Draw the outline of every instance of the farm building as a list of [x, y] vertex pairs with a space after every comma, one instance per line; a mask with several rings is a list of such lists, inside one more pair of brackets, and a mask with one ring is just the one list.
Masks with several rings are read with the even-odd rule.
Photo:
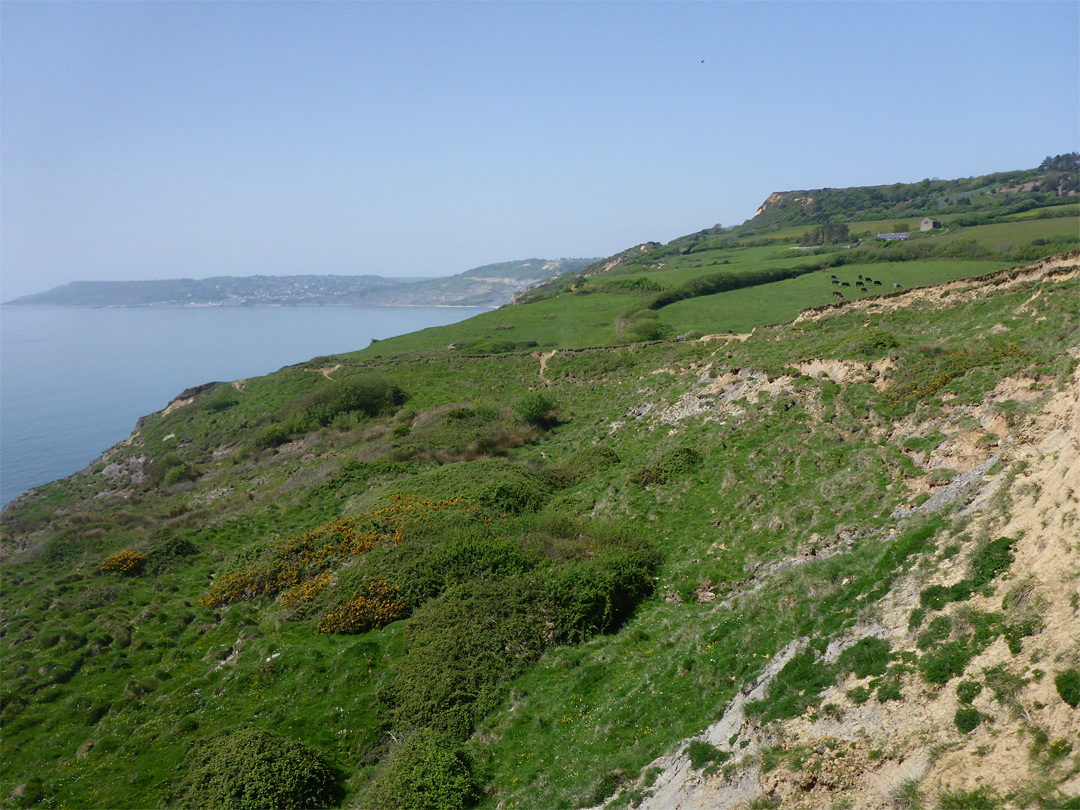
[[909, 238], [909, 234], [905, 232], [899, 233], [881, 233], [877, 234], [877, 239], [888, 240], [906, 240]]
[[920, 225], [920, 231], [926, 231], [936, 229], [941, 227], [941, 223], [935, 219], [927, 217], [921, 220]]

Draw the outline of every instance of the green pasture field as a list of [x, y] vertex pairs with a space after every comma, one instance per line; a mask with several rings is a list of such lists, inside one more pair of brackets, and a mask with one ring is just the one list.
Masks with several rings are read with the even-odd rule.
[[993, 250], [1006, 250], [1011, 247], [1027, 245], [1037, 238], [1047, 240], [1062, 237], [1080, 238], [1080, 219], [1072, 217], [1059, 218], [1000, 223], [952, 229], [950, 233], [941, 235], [941, 241], [955, 241], [961, 239], [976, 239], [978, 243]]
[[[893, 283], [900, 283], [905, 289], [983, 274], [1008, 267], [1010, 263], [981, 261], [929, 261], [848, 265], [770, 284], [681, 301], [660, 309], [660, 319], [675, 332], [699, 331], [708, 334], [728, 332], [745, 333], [760, 325], [787, 321], [796, 317], [800, 310], [839, 302], [833, 293], [838, 290], [849, 300], [869, 298], [894, 292]], [[869, 286], [866, 293], [858, 292], [854, 284], [860, 274], [883, 282], [881, 287]], [[851, 283], [851, 287], [839, 287], [831, 284], [831, 275], [836, 275], [839, 280]]]

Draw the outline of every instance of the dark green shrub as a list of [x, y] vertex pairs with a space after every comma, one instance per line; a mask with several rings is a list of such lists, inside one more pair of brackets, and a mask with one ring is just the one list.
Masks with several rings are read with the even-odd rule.
[[169, 468], [162, 481], [162, 486], [167, 487], [195, 479], [199, 476], [191, 467], [186, 464], [182, 464]]
[[[417, 608], [408, 629], [408, 652], [382, 696], [396, 725], [405, 728], [421, 725], [446, 732], [461, 740], [468, 736], [476, 720], [499, 702], [503, 683], [525, 669], [553, 644], [572, 642], [614, 629], [653, 588], [652, 575], [660, 559], [654, 550], [639, 539], [600, 531], [589, 538], [577, 522], [569, 522], [564, 531], [549, 525], [550, 542], [534, 550], [539, 559], [527, 572], [495, 578], [471, 577]], [[512, 569], [515, 564], [512, 554], [506, 555]], [[577, 546], [577, 560], [571, 545]]]
[[174, 452], [169, 452], [151, 461], [148, 472], [149, 481], [157, 486], [169, 486], [196, 477], [194, 471]]
[[514, 404], [514, 409], [521, 419], [526, 423], [539, 426], [545, 426], [551, 423], [552, 413], [556, 407], [556, 403], [553, 397], [543, 391], [533, 391], [521, 396]]
[[520, 672], [538, 658], [548, 644], [540, 617], [543, 611], [543, 589], [534, 577], [524, 576], [494, 581], [478, 580], [456, 586], [417, 609], [408, 630], [408, 652], [382, 696], [391, 711], [395, 726], [402, 728], [421, 726], [444, 732], [459, 740], [468, 736], [476, 719], [486, 713], [498, 700], [500, 683]]
[[187, 558], [198, 553], [198, 547], [186, 538], [180, 537], [168, 532], [164, 532], [154, 537], [147, 551], [144, 569], [147, 574], [154, 575], [179, 565]]
[[260, 448], [268, 448], [277, 447], [289, 441], [292, 437], [292, 430], [290, 426], [284, 423], [274, 423], [265, 428], [255, 439], [255, 445]]
[[341, 414], [358, 412], [370, 417], [392, 412], [408, 398], [402, 389], [377, 376], [361, 376], [336, 381], [323, 386], [304, 399], [300, 408], [309, 423], [323, 427], [330, 425], [334, 418]]
[[595, 475], [619, 463], [620, 459], [616, 453], [605, 447], [593, 446], [576, 452], [563, 462], [544, 469], [541, 474], [553, 489], [562, 489], [585, 482]]
[[842, 652], [837, 661], [837, 669], [839, 673], [853, 672], [858, 678], [863, 678], [873, 675], [877, 676], [884, 674], [889, 663], [892, 659], [891, 646], [886, 640], [871, 636], [863, 639]]
[[984, 717], [981, 712], [969, 706], [965, 706], [957, 709], [954, 718], [954, 723], [959, 731], [965, 734], [969, 733], [983, 721]]
[[343, 795], [341, 773], [316, 751], [303, 744], [267, 730], [242, 728], [232, 730], [198, 744], [188, 753], [184, 800], [186, 806], [225, 810], [304, 810], [336, 804]]
[[429, 729], [418, 729], [397, 747], [373, 786], [369, 796], [369, 806], [383, 810], [461, 810], [473, 804], [478, 796], [478, 788], [469, 756], [449, 736]]
[[1055, 678], [1055, 685], [1058, 693], [1064, 702], [1074, 708], [1080, 707], [1080, 670], [1073, 668], [1059, 673]]
[[642, 468], [629, 478], [630, 482], [643, 486], [668, 483], [674, 478], [680, 477], [691, 472], [699, 466], [702, 460], [702, 456], [695, 448], [681, 447], [664, 453], [658, 461]]

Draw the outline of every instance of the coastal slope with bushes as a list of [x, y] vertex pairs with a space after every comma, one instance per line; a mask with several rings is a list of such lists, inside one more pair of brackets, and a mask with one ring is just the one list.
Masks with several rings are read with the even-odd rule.
[[402, 808], [753, 807], [1080, 807], [1080, 596], [1080, 450], [1080, 231], [1067, 180], [1043, 192], [1003, 179], [994, 194], [1057, 195], [975, 225], [936, 215], [942, 227], [920, 232], [913, 213], [906, 241], [876, 240], [877, 225], [849, 210], [799, 222], [762, 220], [637, 247], [537, 287], [513, 305], [457, 324], [385, 340], [356, 353], [316, 358], [264, 377], [192, 387], [81, 473], [27, 493], [2, 512], [2, 803], [12, 807]]

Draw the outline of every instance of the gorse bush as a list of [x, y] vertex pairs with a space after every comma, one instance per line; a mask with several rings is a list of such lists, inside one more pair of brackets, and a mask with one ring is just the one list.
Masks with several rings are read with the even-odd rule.
[[218, 386], [210, 396], [206, 399], [204, 408], [212, 412], [220, 412], [226, 410], [239, 404], [240, 399], [238, 391], [231, 384], [225, 384]]
[[265, 729], [233, 729], [210, 740], [199, 742], [187, 755], [188, 776], [185, 781], [184, 805], [212, 810], [309, 810], [337, 804], [343, 794], [341, 772], [314, 749]]
[[984, 719], [984, 715], [976, 709], [969, 706], [963, 706], [957, 709], [954, 718], [954, 723], [957, 729], [962, 733], [967, 734], [974, 730]]
[[361, 633], [384, 626], [404, 616], [408, 609], [406, 603], [398, 598], [398, 589], [385, 581], [376, 579], [365, 582], [361, 588], [354, 592], [351, 598], [339, 605], [331, 612], [325, 615], [319, 623], [319, 631], [329, 633]]
[[629, 478], [630, 482], [644, 486], [667, 483], [675, 478], [683, 476], [691, 472], [699, 466], [702, 460], [702, 456], [695, 448], [681, 447], [664, 453], [658, 461], [642, 468]]
[[196, 478], [196, 472], [174, 452], [169, 452], [155, 459], [149, 464], [148, 477], [152, 484], [158, 486], [169, 486]]
[[461, 810], [472, 805], [480, 794], [470, 757], [448, 735], [429, 729], [418, 729], [400, 744], [391, 755], [362, 804], [366, 807], [381, 810]]
[[575, 452], [564, 461], [550, 466], [541, 471], [541, 476], [555, 489], [563, 489], [585, 482], [598, 473], [608, 469], [620, 462], [619, 456], [613, 451], [605, 447], [593, 446]]
[[479, 575], [460, 582], [415, 610], [408, 631], [408, 652], [384, 693], [393, 725], [406, 728], [416, 724], [444, 731], [460, 739], [467, 737], [477, 719], [491, 710], [501, 697], [501, 684], [522, 671], [552, 645], [577, 641], [615, 629], [653, 588], [652, 575], [660, 560], [654, 549], [635, 535], [572, 521], [531, 524], [519, 540], [531, 564], [503, 549], [502, 556], [510, 564], [500, 577]]
[[185, 538], [174, 535], [166, 531], [155, 536], [152, 540], [147, 550], [145, 566], [145, 572], [150, 575], [154, 575], [183, 564], [186, 559], [198, 553], [198, 547], [193, 543]]
[[[329, 582], [324, 575], [335, 570], [351, 558], [363, 555], [382, 544], [401, 543], [410, 524], [433, 514], [450, 513], [471, 514], [477, 511], [476, 505], [464, 499], [441, 501], [421, 501], [405, 496], [392, 498], [390, 506], [353, 518], [341, 518], [330, 521], [310, 531], [277, 541], [267, 546], [250, 546], [236, 556], [229, 569], [218, 575], [212, 588], [199, 602], [205, 607], [216, 607], [259, 596], [274, 596], [305, 587], [304, 596], [313, 597]], [[293, 595], [285, 597], [288, 602], [296, 602], [300, 597]]]
[[128, 550], [116, 553], [102, 562], [100, 568], [101, 572], [117, 572], [129, 576], [135, 576], [142, 572], [147, 559], [146, 555], [138, 552]]
[[338, 415], [357, 412], [370, 417], [391, 412], [406, 401], [407, 397], [404, 391], [380, 377], [372, 376], [360, 376], [333, 382], [318, 389], [302, 401], [302, 412], [306, 421], [316, 426], [324, 427], [330, 425]]
[[528, 424], [543, 426], [550, 424], [552, 413], [556, 407], [556, 402], [552, 396], [543, 391], [532, 391], [518, 398], [514, 404], [514, 409], [521, 419]]

